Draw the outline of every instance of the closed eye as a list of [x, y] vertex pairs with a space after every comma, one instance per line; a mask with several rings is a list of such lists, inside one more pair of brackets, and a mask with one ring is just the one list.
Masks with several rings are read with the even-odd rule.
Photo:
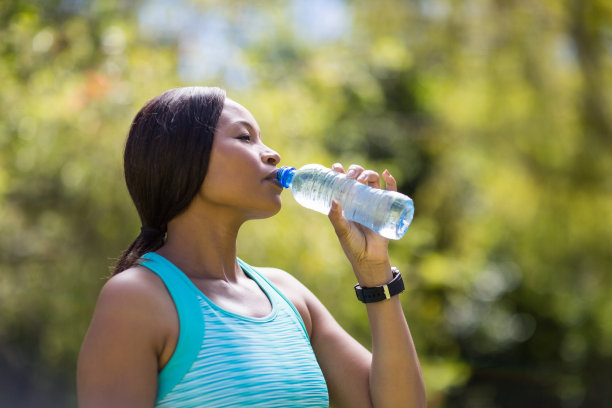
[[236, 138], [243, 141], [250, 142], [251, 140], [251, 136], [248, 134], [244, 134], [239, 136]]

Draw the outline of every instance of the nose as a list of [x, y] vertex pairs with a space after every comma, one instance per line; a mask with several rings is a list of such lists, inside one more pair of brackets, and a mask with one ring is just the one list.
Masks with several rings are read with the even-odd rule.
[[271, 149], [266, 146], [266, 147], [262, 154], [262, 159], [265, 163], [270, 164], [275, 166], [280, 162], [281, 158], [279, 154], [275, 151]]

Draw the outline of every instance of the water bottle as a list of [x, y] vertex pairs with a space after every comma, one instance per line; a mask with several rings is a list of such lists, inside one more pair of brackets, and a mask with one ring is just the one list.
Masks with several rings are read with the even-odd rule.
[[296, 201], [305, 207], [328, 215], [333, 198], [342, 205], [345, 217], [349, 220], [357, 222], [369, 228], [379, 234], [390, 239], [400, 239], [406, 232], [413, 218], [414, 208], [412, 199], [398, 192], [384, 190], [373, 188], [346, 177], [346, 175], [317, 164], [309, 164], [297, 170], [292, 167], [282, 167], [278, 170], [277, 179], [283, 187], [290, 188]]

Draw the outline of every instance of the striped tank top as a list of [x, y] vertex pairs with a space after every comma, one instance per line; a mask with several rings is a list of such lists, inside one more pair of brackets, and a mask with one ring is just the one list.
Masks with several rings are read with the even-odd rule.
[[271, 283], [252, 267], [238, 259], [239, 264], [245, 273], [256, 282], [267, 296], [272, 306], [272, 311], [268, 316], [260, 318], [239, 315], [220, 308], [210, 300], [172, 263], [158, 254], [148, 253], [142, 257], [140, 264], [155, 272], [164, 282], [176, 306], [180, 325], [178, 342], [172, 357], [158, 375], [158, 390], [156, 407], [219, 407], [329, 407], [328, 390], [320, 368], [317, 362], [301, 317], [294, 307]]

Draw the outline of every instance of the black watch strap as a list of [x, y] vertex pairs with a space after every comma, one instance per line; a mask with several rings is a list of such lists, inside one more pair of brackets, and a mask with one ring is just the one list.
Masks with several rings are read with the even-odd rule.
[[393, 279], [388, 283], [384, 285], [375, 287], [361, 287], [359, 284], [355, 285], [355, 290], [358, 300], [364, 303], [370, 303], [377, 302], [388, 299], [404, 291], [405, 287], [400, 273], [398, 269], [392, 266]]

